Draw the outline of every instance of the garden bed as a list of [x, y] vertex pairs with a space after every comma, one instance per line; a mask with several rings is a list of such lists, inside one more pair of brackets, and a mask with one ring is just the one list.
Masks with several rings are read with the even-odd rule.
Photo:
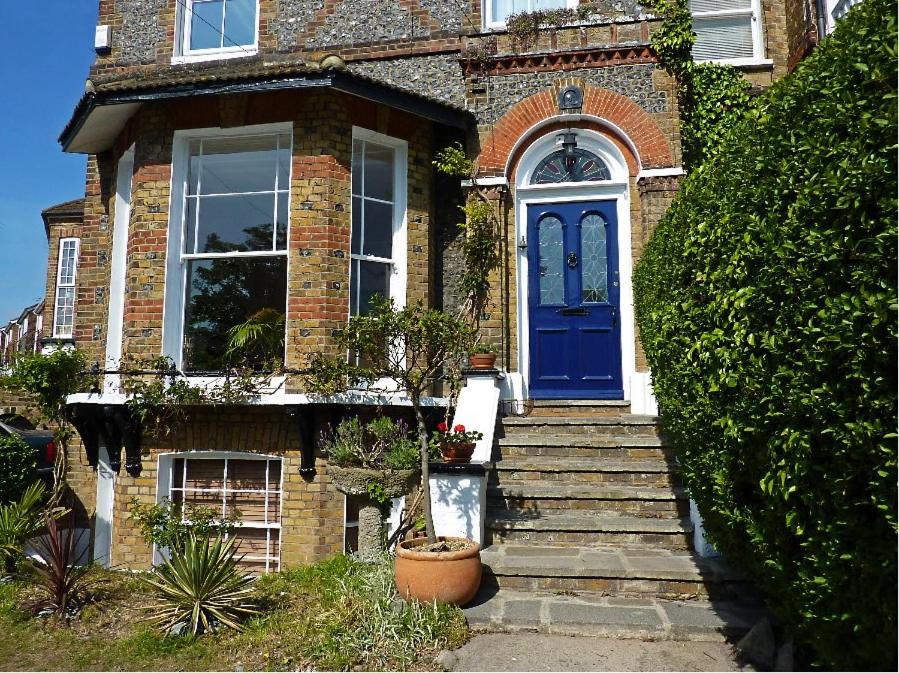
[[264, 614], [248, 622], [244, 634], [227, 630], [197, 638], [164, 636], [144, 622], [146, 607], [154, 602], [136, 574], [103, 571], [95, 600], [67, 625], [50, 618], [36, 618], [21, 607], [31, 598], [28, 586], [17, 582], [0, 585], [0, 670], [306, 670], [434, 670], [433, 658], [440, 649], [458, 647], [467, 639], [467, 627], [460, 611], [450, 606], [422, 606], [404, 603], [395, 596], [391, 563], [364, 564], [342, 555], [315, 565], [262, 577], [257, 584]]

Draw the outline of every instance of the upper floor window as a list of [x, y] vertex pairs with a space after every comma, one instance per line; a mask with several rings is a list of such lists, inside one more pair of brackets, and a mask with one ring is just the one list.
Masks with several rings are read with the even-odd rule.
[[400, 305], [404, 304], [405, 284], [404, 280], [405, 258], [405, 199], [406, 151], [404, 142], [359, 129], [354, 133], [352, 169], [352, 213], [350, 291], [350, 316], [366, 314], [375, 295], [393, 299]]
[[689, 0], [689, 6], [694, 18], [693, 27], [696, 37], [693, 49], [693, 58], [699, 61], [725, 61], [736, 64], [758, 61], [764, 58], [764, 47], [762, 35], [760, 0]]
[[53, 337], [58, 338], [70, 338], [73, 333], [77, 267], [79, 239], [75, 238], [62, 238], [59, 243], [59, 250], [56, 289], [54, 307]]
[[178, 269], [170, 265], [168, 278], [180, 285], [167, 287], [167, 314], [181, 319], [180, 330], [167, 322], [166, 352], [186, 371], [216, 372], [241, 363], [266, 370], [283, 362], [287, 282], [288, 210], [292, 140], [289, 132], [254, 135], [224, 135], [186, 139], [179, 145], [182, 157], [179, 212], [173, 211], [172, 240], [181, 244]]
[[485, 28], [500, 28], [504, 26], [509, 16], [525, 12], [543, 11], [557, 9], [578, 7], [578, 0], [484, 0]]
[[181, 10], [179, 52], [176, 56], [197, 59], [247, 55], [255, 53], [258, 40], [258, 0], [186, 0], [179, 4]]

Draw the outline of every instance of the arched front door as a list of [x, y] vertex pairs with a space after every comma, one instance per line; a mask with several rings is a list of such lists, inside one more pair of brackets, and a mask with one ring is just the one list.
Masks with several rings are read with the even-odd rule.
[[628, 244], [629, 228], [621, 229], [620, 218], [627, 215], [628, 172], [622, 157], [596, 134], [581, 131], [539, 138], [524, 154], [516, 182], [520, 234], [524, 241], [521, 285], [527, 298], [522, 307], [527, 327], [522, 333], [529, 397], [539, 399], [625, 399], [622, 343], [631, 338], [632, 330], [625, 330], [625, 321], [631, 319], [630, 307], [622, 317], [624, 271], [619, 248]]

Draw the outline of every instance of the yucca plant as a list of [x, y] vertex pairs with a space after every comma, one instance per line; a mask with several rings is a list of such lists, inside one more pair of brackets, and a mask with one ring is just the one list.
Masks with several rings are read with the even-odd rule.
[[220, 537], [210, 539], [191, 533], [185, 537], [183, 546], [171, 548], [171, 558], [155, 569], [154, 575], [146, 580], [159, 600], [148, 619], [168, 633], [175, 625], [186, 624], [194, 636], [214, 630], [218, 624], [242, 631], [241, 620], [258, 613], [253, 600], [255, 592], [254, 577], [240, 572], [237, 565], [235, 539], [224, 540]]
[[35, 539], [34, 546], [40, 558], [32, 561], [31, 570], [40, 597], [31, 605], [33, 612], [51, 612], [61, 617], [67, 618], [88, 600], [91, 588], [97, 580], [91, 566], [82, 564], [87, 560], [86, 551], [78, 549], [87, 531], [61, 527], [57, 519], [48, 514], [44, 514], [43, 523], [47, 529], [47, 534]]
[[45, 494], [45, 488], [42, 482], [34, 482], [27, 488], [18, 501], [4, 505], [0, 505], [0, 567], [7, 573], [12, 573], [15, 569], [17, 560], [22, 558], [25, 542], [39, 531], [43, 524], [43, 519], [40, 512]]

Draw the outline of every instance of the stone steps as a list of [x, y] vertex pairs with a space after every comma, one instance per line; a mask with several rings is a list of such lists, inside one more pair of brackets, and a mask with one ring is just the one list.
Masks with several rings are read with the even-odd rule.
[[592, 593], [584, 593], [560, 595], [556, 593], [506, 590], [495, 591], [487, 588], [463, 611], [471, 628], [481, 630], [516, 632], [525, 631], [559, 634], [661, 640], [726, 641], [738, 638], [747, 632], [766, 613], [760, 605], [741, 602], [715, 601], [671, 601], [654, 598], [621, 598]]
[[509, 456], [494, 462], [494, 482], [500, 485], [508, 481], [538, 480], [548, 482], [607, 484], [628, 484], [638, 486], [667, 487], [680, 485], [671, 462], [661, 458], [633, 458], [624, 456], [613, 458], [588, 458], [564, 456]]
[[488, 580], [485, 584], [502, 589], [555, 591], [591, 591], [627, 597], [652, 597], [678, 600], [704, 598], [735, 600], [744, 599], [751, 594], [745, 581], [720, 561], [702, 558], [688, 550], [680, 551], [636, 547], [610, 546], [592, 548], [502, 544], [489, 546], [482, 551], [481, 557]]
[[613, 400], [609, 401], [603, 400], [529, 400], [523, 403], [528, 417], [564, 416], [573, 417], [583, 417], [592, 418], [604, 416], [617, 416], [630, 413], [630, 402]]
[[604, 511], [654, 517], [682, 517], [688, 515], [689, 506], [685, 489], [677, 487], [659, 488], [623, 485], [585, 484], [576, 484], [560, 482], [545, 482], [534, 480], [516, 481], [506, 480], [501, 485], [493, 484], [487, 490], [488, 506], [493, 511], [500, 512], [518, 510], [536, 511], [555, 510], [581, 510]]
[[689, 519], [639, 517], [610, 513], [565, 510], [561, 512], [515, 510], [507, 512], [489, 511], [486, 522], [488, 540], [494, 543], [507, 543], [585, 547], [589, 548], [611, 544], [624, 545], [648, 545], [665, 549], [687, 549], [690, 545], [693, 526]]
[[499, 419], [501, 425], [509, 433], [520, 431], [524, 432], [534, 429], [542, 431], [549, 430], [555, 433], [573, 434], [596, 433], [601, 431], [656, 435], [661, 433], [658, 416], [622, 415], [589, 417], [581, 416], [506, 416]]

